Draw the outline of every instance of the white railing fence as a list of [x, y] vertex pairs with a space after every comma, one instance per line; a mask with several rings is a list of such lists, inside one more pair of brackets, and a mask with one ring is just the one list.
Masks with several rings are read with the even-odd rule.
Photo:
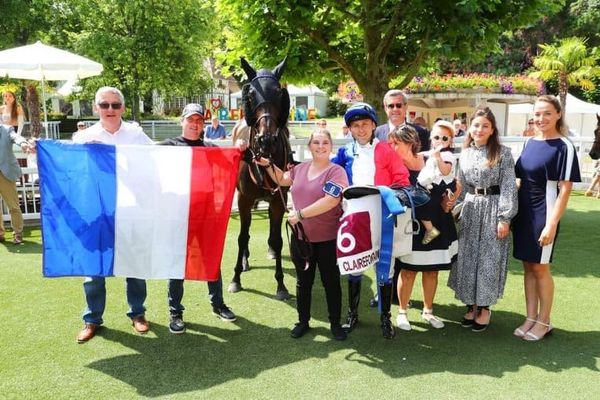
[[[60, 121], [48, 121], [48, 130], [46, 135], [45, 124], [46, 123], [42, 122], [42, 130], [40, 133], [40, 137], [51, 139], [60, 139]], [[30, 137], [29, 131], [30, 129], [30, 123], [25, 121], [24, 125], [22, 135], [26, 137]]]
[[[40, 199], [37, 170], [35, 163], [35, 156], [27, 156], [19, 151], [21, 149], [16, 146], [14, 148], [17, 158], [28, 159], [28, 166], [23, 168], [23, 176], [17, 184], [17, 188], [25, 220], [39, 220], [40, 216]], [[593, 173], [593, 162], [588, 154], [594, 141], [593, 137], [577, 137], [571, 139], [577, 148], [580, 167], [583, 182], [574, 186], [578, 190], [585, 189], [591, 180]], [[293, 139], [291, 142], [295, 160], [301, 161], [310, 159], [311, 155], [307, 147], [307, 139]], [[502, 137], [502, 143], [510, 147], [515, 160], [520, 154], [526, 138], [520, 137]], [[0, 199], [0, 209], [3, 221], [8, 221], [9, 217], [7, 209], [4, 203]], [[334, 150], [344, 145], [348, 141], [344, 139], [334, 139]], [[463, 138], [456, 138], [457, 153], [462, 145]], [[227, 139], [226, 141], [215, 141], [216, 144], [229, 146], [232, 143]]]

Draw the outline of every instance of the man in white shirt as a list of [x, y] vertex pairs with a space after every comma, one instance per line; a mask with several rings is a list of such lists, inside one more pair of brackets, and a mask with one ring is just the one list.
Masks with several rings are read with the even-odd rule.
[[[120, 90], [112, 87], [102, 87], [96, 92], [94, 110], [99, 116], [99, 122], [84, 130], [76, 132], [73, 137], [73, 143], [135, 144], [153, 144], [152, 140], [146, 135], [138, 124], [124, 122], [121, 118], [125, 110], [125, 104], [123, 95]], [[77, 337], [78, 343], [84, 343], [94, 337], [99, 327], [103, 322], [102, 316], [105, 308], [106, 298], [105, 277], [86, 277], [84, 283], [84, 289], [87, 305], [83, 315], [85, 325]], [[145, 310], [144, 303], [146, 296], [146, 283], [144, 279], [126, 278], [126, 289], [127, 301], [130, 308], [127, 314], [132, 320], [133, 327], [138, 333], [143, 334], [147, 333], [149, 329], [149, 324], [145, 318]]]

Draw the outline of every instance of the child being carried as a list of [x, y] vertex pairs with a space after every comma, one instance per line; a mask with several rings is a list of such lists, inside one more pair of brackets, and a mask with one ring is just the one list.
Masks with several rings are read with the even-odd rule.
[[[455, 181], [455, 169], [456, 159], [453, 154], [453, 147], [454, 127], [449, 121], [440, 120], [433, 125], [430, 137], [432, 150], [424, 154], [427, 160], [417, 179], [419, 184], [431, 191], [435, 187], [443, 184], [450, 185]], [[421, 222], [425, 228], [426, 232], [422, 240], [422, 244], [428, 244], [440, 235], [440, 231], [434, 226], [429, 217], [431, 204], [417, 208], [417, 217]], [[453, 195], [451, 190], [447, 189], [449, 197]]]

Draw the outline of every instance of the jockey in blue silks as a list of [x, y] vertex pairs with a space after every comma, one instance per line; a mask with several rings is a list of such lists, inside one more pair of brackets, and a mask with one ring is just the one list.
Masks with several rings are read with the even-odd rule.
[[[401, 158], [394, 151], [387, 142], [380, 142], [375, 135], [375, 129], [377, 125], [377, 115], [375, 109], [367, 103], [356, 103], [347, 110], [344, 117], [345, 122], [352, 134], [353, 140], [340, 148], [332, 161], [341, 166], [347, 171], [350, 185], [409, 186], [409, 173]], [[392, 276], [394, 271], [384, 282], [380, 282], [379, 287], [381, 302], [381, 328], [384, 338], [393, 338], [395, 334], [391, 321]], [[351, 331], [358, 322], [358, 308], [360, 297], [362, 274], [357, 275], [349, 275], [349, 308], [346, 322], [343, 326], [347, 331]]]

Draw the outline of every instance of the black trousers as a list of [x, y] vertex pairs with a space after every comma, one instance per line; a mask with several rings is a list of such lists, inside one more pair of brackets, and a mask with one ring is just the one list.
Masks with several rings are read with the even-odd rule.
[[[310, 319], [311, 311], [312, 289], [315, 278], [316, 269], [318, 267], [322, 284], [324, 288], [329, 316], [329, 320], [331, 324], [338, 324], [340, 320], [341, 310], [341, 298], [342, 296], [339, 270], [336, 264], [336, 241], [330, 241], [312, 243], [313, 253], [308, 262], [308, 268], [305, 270], [306, 262], [298, 252], [296, 243], [292, 243], [291, 247], [291, 257], [295, 267], [297, 278], [296, 288], [297, 302], [297, 309], [299, 317], [299, 322], [307, 324]], [[291, 241], [293, 242], [297, 240], [294, 235], [291, 235]]]

